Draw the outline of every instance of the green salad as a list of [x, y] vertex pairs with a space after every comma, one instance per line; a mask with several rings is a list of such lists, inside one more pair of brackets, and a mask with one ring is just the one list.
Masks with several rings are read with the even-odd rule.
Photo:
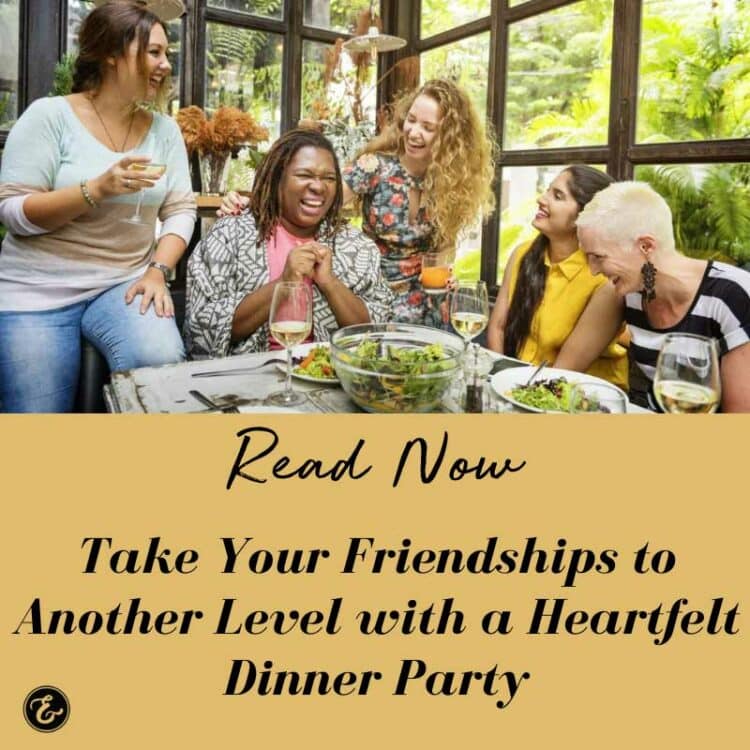
[[374, 340], [365, 340], [348, 353], [348, 365], [368, 373], [353, 372], [349, 376], [350, 394], [365, 408], [387, 412], [427, 411], [437, 406], [456, 369], [455, 361], [447, 357], [441, 344], [431, 344], [419, 347], [383, 345]]
[[518, 403], [544, 411], [558, 411], [567, 412], [569, 408], [571, 389], [573, 385], [563, 377], [540, 380], [528, 385], [521, 385], [514, 388], [509, 392], [510, 397]]
[[327, 379], [336, 380], [336, 375], [330, 357], [330, 349], [325, 346], [314, 346], [305, 357], [295, 362], [294, 373], [305, 376], [323, 380]]

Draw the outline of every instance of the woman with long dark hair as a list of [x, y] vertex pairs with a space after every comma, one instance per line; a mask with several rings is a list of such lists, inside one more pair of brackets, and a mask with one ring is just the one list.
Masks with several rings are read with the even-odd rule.
[[539, 233], [533, 241], [517, 248], [510, 257], [487, 331], [488, 347], [494, 350], [536, 364], [546, 360], [550, 365], [589, 373], [627, 388], [628, 366], [626, 349], [617, 341], [621, 331], [621, 317], [612, 312], [620, 309], [621, 303], [605, 278], [591, 274], [584, 254], [579, 245], [575, 223], [579, 213], [595, 194], [614, 181], [598, 169], [574, 164], [562, 171], [538, 200], [538, 209], [532, 223]]

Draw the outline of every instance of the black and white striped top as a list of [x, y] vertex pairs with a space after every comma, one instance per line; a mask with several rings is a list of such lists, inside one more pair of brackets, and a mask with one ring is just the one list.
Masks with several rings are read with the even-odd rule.
[[692, 333], [714, 338], [718, 343], [720, 356], [750, 341], [750, 273], [724, 263], [709, 261], [697, 293], [690, 308], [682, 319], [672, 327], [656, 330], [650, 324], [642, 308], [642, 298], [640, 293], [627, 294], [625, 316], [632, 335], [631, 355], [649, 381], [653, 380], [657, 358], [665, 336], [669, 333]]

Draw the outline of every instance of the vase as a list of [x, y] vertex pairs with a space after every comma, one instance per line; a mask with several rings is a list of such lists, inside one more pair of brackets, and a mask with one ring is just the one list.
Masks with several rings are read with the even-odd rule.
[[230, 151], [221, 151], [219, 152], [208, 152], [200, 155], [200, 166], [202, 193], [206, 195], [216, 196], [225, 194], [227, 186], [227, 178], [229, 169], [231, 153]]

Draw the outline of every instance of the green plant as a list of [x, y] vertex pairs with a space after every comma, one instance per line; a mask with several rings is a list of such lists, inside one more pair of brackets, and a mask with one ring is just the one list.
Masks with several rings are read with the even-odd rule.
[[55, 66], [53, 76], [53, 81], [50, 96], [66, 96], [72, 92], [73, 78], [73, 73], [77, 56], [75, 52], [67, 52]]
[[707, 166], [702, 171], [688, 165], [671, 165], [656, 167], [642, 167], [636, 172], [636, 177], [647, 182], [665, 198], [672, 211], [676, 246], [686, 254], [706, 258], [710, 257], [733, 261], [742, 264], [750, 262], [750, 164], [717, 164]]

